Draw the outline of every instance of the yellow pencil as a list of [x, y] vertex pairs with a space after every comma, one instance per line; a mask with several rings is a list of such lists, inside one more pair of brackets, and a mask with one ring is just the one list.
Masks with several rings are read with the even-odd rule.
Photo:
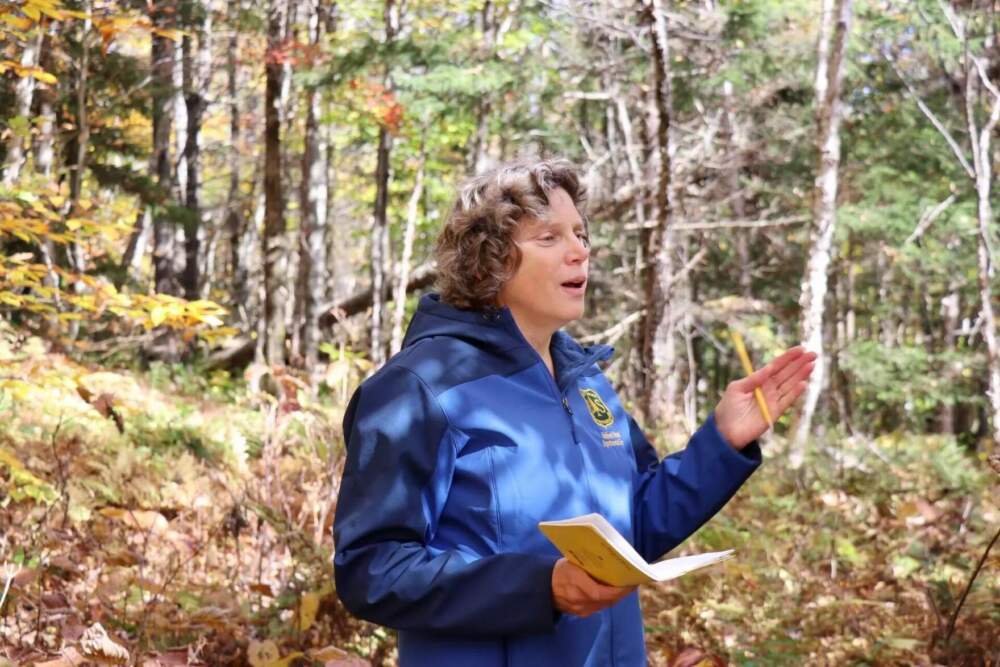
[[[752, 374], [754, 370], [741, 335], [738, 331], [731, 330], [730, 334], [746, 375]], [[773, 422], [761, 389], [758, 387], [754, 389], [754, 395], [758, 404], [759, 408], [769, 427], [773, 427]]]

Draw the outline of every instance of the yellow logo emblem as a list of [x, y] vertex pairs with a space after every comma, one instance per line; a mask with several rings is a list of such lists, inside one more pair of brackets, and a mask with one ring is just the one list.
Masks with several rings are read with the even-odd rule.
[[607, 427], [614, 423], [614, 418], [610, 410], [603, 401], [597, 392], [592, 389], [581, 389], [580, 392], [594, 421], [600, 426]]

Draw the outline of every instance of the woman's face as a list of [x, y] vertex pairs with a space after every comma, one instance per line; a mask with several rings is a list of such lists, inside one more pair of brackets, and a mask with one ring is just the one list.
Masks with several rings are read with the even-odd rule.
[[509, 307], [521, 329], [529, 328], [534, 333], [549, 335], [568, 323], [582, 316], [589, 268], [589, 241], [583, 220], [565, 189], [560, 188], [548, 193], [549, 214], [546, 220], [525, 219], [519, 223], [513, 239], [521, 254], [521, 262], [513, 277], [501, 287], [499, 295], [500, 305]]

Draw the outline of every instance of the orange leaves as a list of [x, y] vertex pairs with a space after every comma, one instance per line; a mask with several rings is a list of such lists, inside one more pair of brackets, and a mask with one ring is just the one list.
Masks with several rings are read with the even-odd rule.
[[312, 67], [321, 60], [322, 54], [319, 46], [293, 39], [289, 39], [268, 47], [265, 57], [266, 64], [290, 65], [294, 67], [302, 65]]
[[124, 422], [119, 412], [115, 409], [114, 402], [114, 396], [109, 393], [102, 393], [95, 397], [86, 387], [78, 382], [76, 386], [78, 393], [82, 399], [91, 405], [103, 416], [113, 420], [119, 432], [124, 434]]
[[359, 106], [379, 124], [385, 127], [393, 135], [398, 134], [404, 115], [404, 108], [399, 102], [394, 92], [379, 83], [356, 78], [349, 81], [348, 88], [353, 93]]
[[0, 21], [7, 24], [18, 31], [25, 31], [31, 28], [33, 21], [27, 18], [16, 16], [12, 14], [2, 14], [0, 17]]

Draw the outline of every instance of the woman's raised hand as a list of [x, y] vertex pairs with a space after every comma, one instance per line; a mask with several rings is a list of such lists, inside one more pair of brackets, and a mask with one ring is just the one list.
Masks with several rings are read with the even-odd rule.
[[716, 425], [723, 437], [736, 449], [741, 449], [764, 433], [770, 426], [763, 416], [754, 396], [754, 389], [760, 387], [772, 419], [777, 420], [799, 397], [806, 390], [807, 380], [815, 365], [816, 353], [807, 351], [800, 345], [788, 350], [768, 364], [745, 378], [730, 382], [715, 410]]

